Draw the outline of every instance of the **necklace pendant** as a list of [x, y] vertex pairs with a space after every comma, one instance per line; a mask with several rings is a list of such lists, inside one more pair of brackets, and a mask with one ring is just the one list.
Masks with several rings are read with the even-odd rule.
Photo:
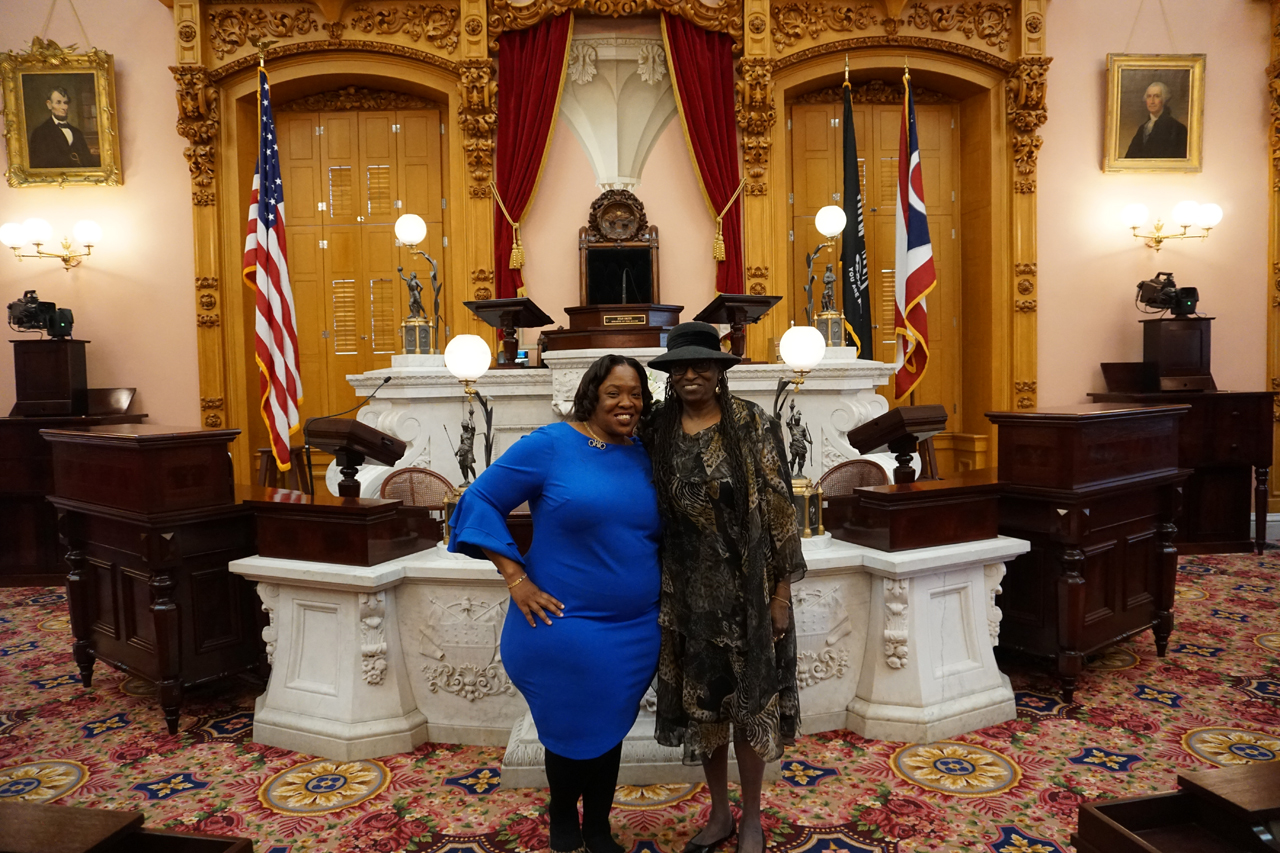
[[600, 449], [605, 449], [606, 443], [602, 441], [593, 437], [588, 440], [589, 446]]

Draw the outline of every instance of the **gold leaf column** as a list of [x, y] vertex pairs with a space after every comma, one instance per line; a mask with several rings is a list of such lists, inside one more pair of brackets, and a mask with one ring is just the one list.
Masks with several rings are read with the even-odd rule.
[[169, 67], [175, 79], [178, 114], [176, 130], [188, 143], [184, 151], [192, 182], [192, 194], [197, 340], [202, 424], [205, 428], [222, 428], [233, 425], [226, 409], [226, 356], [221, 325], [221, 308], [224, 300], [217, 259], [218, 209], [215, 189], [220, 125], [219, 92], [209, 79], [208, 69], [202, 62], [202, 45], [206, 41], [199, 0], [176, 0], [172, 3], [177, 65]]
[[[1269, 140], [1271, 185], [1269, 211], [1268, 243], [1270, 280], [1272, 285], [1268, 295], [1267, 334], [1267, 368], [1270, 391], [1280, 392], [1280, 0], [1272, 0], [1270, 63], [1266, 70], [1269, 96], [1270, 122]], [[1280, 478], [1272, 477], [1269, 485], [1268, 512], [1280, 511]], [[1280, 443], [1276, 439], [1273, 426], [1273, 456], [1280, 459]], [[1280, 406], [1276, 406], [1274, 420], [1280, 423]]]
[[1044, 55], [1044, 16], [1046, 0], [1023, 0], [1020, 11], [1021, 55], [1015, 64], [1006, 85], [1006, 112], [1012, 147], [1012, 251], [1014, 264], [1008, 286], [1016, 288], [1016, 295], [1011, 301], [1014, 308], [1012, 320], [1012, 396], [1018, 409], [1034, 408], [1037, 404], [1038, 349], [1037, 344], [1037, 251], [1036, 168], [1038, 152], [1043, 142], [1037, 131], [1047, 119], [1046, 95], [1048, 67], [1052, 59]]
[[457, 250], [464, 253], [463, 268], [468, 271], [467, 277], [455, 276], [456, 286], [449, 288], [449, 320], [452, 334], [467, 333], [478, 334], [496, 344], [494, 331], [475, 317], [462, 303], [469, 300], [491, 298], [492, 290], [485, 286], [483, 274], [493, 267], [493, 205], [490, 182], [494, 177], [494, 150], [497, 116], [496, 62], [490, 55], [487, 6], [484, 0], [463, 0], [461, 7], [462, 25], [458, 115], [451, 144], [460, 145], [466, 168], [458, 183], [463, 195], [457, 201], [463, 212], [461, 223], [465, 232], [463, 243]]
[[[771, 261], [775, 231], [773, 227], [773, 188], [769, 180], [769, 159], [777, 113], [772, 75], [771, 46], [768, 33], [769, 3], [765, 0], [746, 0], [743, 4], [743, 54], [738, 64], [739, 79], [736, 83], [735, 112], [741, 135], [746, 183], [742, 193], [744, 240], [744, 268], [748, 271], [766, 270]], [[760, 323], [747, 328], [747, 356], [755, 361], [771, 361], [768, 338], [780, 337], [785, 327], [783, 306], [779, 305]], [[763, 276], [747, 276], [758, 280], [744, 283], [746, 293], [780, 293], [779, 284], [768, 279], [766, 271]]]

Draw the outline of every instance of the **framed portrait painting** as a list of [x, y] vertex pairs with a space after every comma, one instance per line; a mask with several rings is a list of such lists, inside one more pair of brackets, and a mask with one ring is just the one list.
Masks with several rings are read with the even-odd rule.
[[1109, 54], [1107, 65], [1107, 94], [1104, 171], [1199, 172], [1202, 168], [1202, 146], [1205, 55]]
[[29, 51], [0, 55], [0, 83], [3, 87], [5, 138], [8, 166], [5, 175], [11, 187], [47, 185], [118, 185], [123, 182], [115, 101], [113, 57], [94, 48], [85, 53], [74, 53], [74, 46], [66, 49], [36, 36]]

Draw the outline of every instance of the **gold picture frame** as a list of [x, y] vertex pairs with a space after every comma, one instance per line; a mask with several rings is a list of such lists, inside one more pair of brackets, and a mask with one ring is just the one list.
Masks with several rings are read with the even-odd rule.
[[10, 51], [0, 57], [0, 83], [3, 87], [6, 154], [9, 165], [5, 173], [9, 186], [20, 187], [47, 185], [119, 185], [123, 183], [114, 84], [114, 63], [111, 55], [96, 49], [77, 54], [75, 45], [65, 48], [35, 36], [28, 52], [18, 53]]
[[1108, 54], [1104, 171], [1179, 172], [1202, 172], [1202, 150], [1205, 54], [1172, 55], [1158, 54]]

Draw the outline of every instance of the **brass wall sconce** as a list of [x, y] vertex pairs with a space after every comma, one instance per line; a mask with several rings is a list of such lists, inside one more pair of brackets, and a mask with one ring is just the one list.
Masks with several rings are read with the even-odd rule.
[[[102, 228], [92, 220], [80, 220], [73, 228], [73, 238], [84, 247], [83, 251], [72, 251], [72, 239], [64, 237], [61, 241], [62, 252], [46, 252], [42, 247], [50, 242], [53, 233], [51, 225], [44, 219], [30, 218], [21, 223], [11, 222], [0, 226], [0, 242], [12, 249], [19, 261], [26, 258], [48, 258], [61, 260], [66, 271], [80, 264], [82, 258], [90, 255], [94, 245], [98, 244], [102, 236]], [[35, 254], [22, 254], [22, 248], [29, 244], [35, 248]]]
[[[1194, 201], [1183, 201], [1175, 206], [1170, 217], [1173, 226], [1182, 231], [1163, 233], [1165, 223], [1158, 218], [1152, 227], [1152, 233], [1144, 234], [1138, 232], [1148, 221], [1149, 211], [1145, 205], [1135, 203], [1125, 207], [1121, 217], [1125, 226], [1131, 229], [1134, 237], [1145, 241], [1145, 245], [1159, 252], [1162, 243], [1169, 240], [1206, 239], [1211, 229], [1221, 221], [1223, 214], [1222, 208], [1214, 203], [1200, 204]], [[1190, 233], [1189, 230], [1193, 225], [1201, 229], [1201, 233]]]

